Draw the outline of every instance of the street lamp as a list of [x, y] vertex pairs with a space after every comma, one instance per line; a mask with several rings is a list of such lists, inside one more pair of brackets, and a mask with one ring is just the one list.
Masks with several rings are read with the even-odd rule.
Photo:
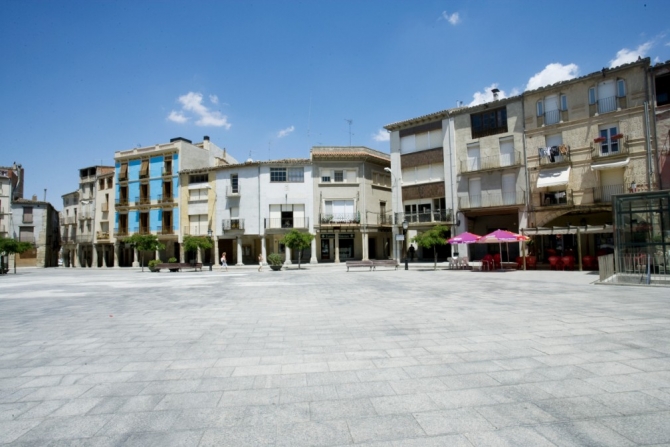
[[[395, 198], [396, 198], [395, 205], [393, 210], [395, 214], [396, 218], [400, 215], [400, 211], [402, 207], [400, 196], [400, 186], [397, 177], [393, 173], [390, 167], [385, 167], [384, 170], [390, 174], [392, 178], [392, 182], [395, 187], [396, 191]], [[394, 218], [394, 225], [400, 227], [400, 223]], [[401, 255], [399, 252], [397, 258], [399, 262], [401, 259]], [[395, 246], [395, 250], [398, 249], [396, 241]]]
[[[212, 231], [210, 227], [207, 232], [208, 237], [211, 241], [213, 232]], [[211, 250], [210, 253], [210, 258], [209, 267], [209, 271], [212, 271], [212, 263]]]
[[404, 219], [402, 223], [403, 235], [403, 247], [405, 263], [405, 270], [408, 270], [408, 265], [407, 248], [406, 250], [407, 244], [407, 235], [406, 237], [408, 227], [408, 223], [406, 219]]

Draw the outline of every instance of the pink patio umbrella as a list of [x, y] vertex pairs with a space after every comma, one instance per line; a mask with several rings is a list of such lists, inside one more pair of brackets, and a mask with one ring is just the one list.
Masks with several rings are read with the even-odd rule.
[[[481, 236], [468, 232], [464, 232], [447, 240], [447, 244], [448, 243], [452, 245], [459, 244], [469, 244], [477, 242], [481, 237]], [[467, 253], [467, 254], [469, 258], [469, 253]]]
[[[499, 243], [499, 248], [501, 256], [502, 256], [502, 244], [504, 241], [507, 245], [510, 242], [514, 242], [525, 241], [529, 239], [528, 237], [505, 230], [498, 230], [481, 237], [476, 243]], [[508, 262], [509, 260], [509, 249], [507, 246]]]
[[468, 244], [477, 242], [481, 237], [481, 236], [471, 233], [467, 232], [463, 232], [457, 236], [455, 236], [447, 240], [447, 243], [452, 244]]

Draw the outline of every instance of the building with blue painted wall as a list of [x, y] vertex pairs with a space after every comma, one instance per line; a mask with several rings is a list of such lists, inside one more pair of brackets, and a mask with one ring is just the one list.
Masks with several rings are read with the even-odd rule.
[[124, 239], [136, 233], [157, 235], [159, 239], [165, 246], [164, 250], [155, 255], [164, 261], [171, 257], [180, 258], [179, 246], [183, 240], [180, 230], [180, 207], [183, 201], [179, 194], [179, 171], [231, 163], [236, 163], [236, 160], [210, 141], [206, 135], [200, 144], [181, 137], [171, 139], [169, 143], [115, 152], [115, 204], [113, 242], [114, 240], [114, 266], [128, 266], [137, 264], [137, 253], [123, 243]]

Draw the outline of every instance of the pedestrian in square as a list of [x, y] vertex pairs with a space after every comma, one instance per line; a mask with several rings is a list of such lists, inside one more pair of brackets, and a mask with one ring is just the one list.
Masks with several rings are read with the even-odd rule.
[[226, 252], [223, 252], [220, 259], [221, 268], [223, 269], [225, 267], [227, 273], [228, 269], [226, 256]]
[[262, 270], [263, 263], [263, 259], [262, 254], [259, 254], [258, 257], [259, 266], [258, 271], [261, 272]]

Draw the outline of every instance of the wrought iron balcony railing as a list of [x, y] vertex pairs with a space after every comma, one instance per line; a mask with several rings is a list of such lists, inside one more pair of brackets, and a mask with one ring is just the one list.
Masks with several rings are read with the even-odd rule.
[[162, 226], [157, 226], [157, 234], [164, 235], [173, 235], [174, 233], [174, 229], [170, 226], [164, 226], [160, 225]]
[[500, 154], [492, 156], [475, 158], [470, 158], [461, 161], [461, 172], [471, 172], [496, 169], [520, 165], [522, 160], [520, 151], [516, 151], [510, 154]]
[[161, 203], [173, 203], [174, 201], [174, 196], [170, 194], [171, 195], [164, 195], [160, 194], [162, 195], [158, 195], [158, 202]]
[[239, 230], [244, 230], [245, 228], [244, 223], [244, 219], [234, 218], [236, 219], [223, 219], [222, 222], [222, 230], [224, 231]]
[[525, 191], [506, 192], [494, 191], [495, 192], [484, 193], [477, 195], [462, 196], [458, 197], [459, 208], [464, 209], [482, 208], [506, 206], [521, 205], [525, 203]]
[[295, 228], [304, 229], [308, 228], [308, 220], [310, 220], [307, 217], [303, 218], [264, 218], [264, 224], [266, 229], [288, 229]]
[[114, 232], [114, 236], [117, 238], [122, 237], [126, 237], [130, 235], [130, 231], [129, 233], [128, 229], [116, 229]]
[[138, 205], [147, 205], [151, 204], [151, 200], [150, 197], [146, 196], [135, 197], [135, 204]]
[[551, 165], [556, 165], [564, 163], [569, 163], [571, 160], [569, 151], [559, 155], [549, 156], [543, 156], [539, 158], [539, 162], [540, 166]]
[[629, 155], [629, 149], [626, 138], [623, 135], [618, 138], [596, 138], [592, 145], [591, 155], [592, 159], [596, 159], [621, 155]]
[[570, 206], [574, 204], [573, 197], [573, 190], [567, 190], [565, 191], [561, 191], [541, 192], [536, 194], [535, 198], [536, 202], [540, 207], [563, 206]]
[[418, 213], [405, 213], [404, 216], [408, 223], [419, 223], [442, 222], [447, 222], [451, 221], [451, 210], [447, 209], [443, 210], [437, 209], [436, 210], [420, 212]]
[[109, 232], [105, 232], [99, 231], [97, 232], [96, 233], [96, 239], [99, 240], [108, 240], [110, 239], [110, 235]]
[[129, 206], [129, 202], [127, 197], [120, 197], [115, 199], [115, 204], [117, 207], [128, 206]]
[[625, 185], [621, 184], [622, 185], [612, 185], [597, 187], [592, 188], [593, 194], [593, 203], [611, 203], [614, 195], [624, 194], [626, 191]]

